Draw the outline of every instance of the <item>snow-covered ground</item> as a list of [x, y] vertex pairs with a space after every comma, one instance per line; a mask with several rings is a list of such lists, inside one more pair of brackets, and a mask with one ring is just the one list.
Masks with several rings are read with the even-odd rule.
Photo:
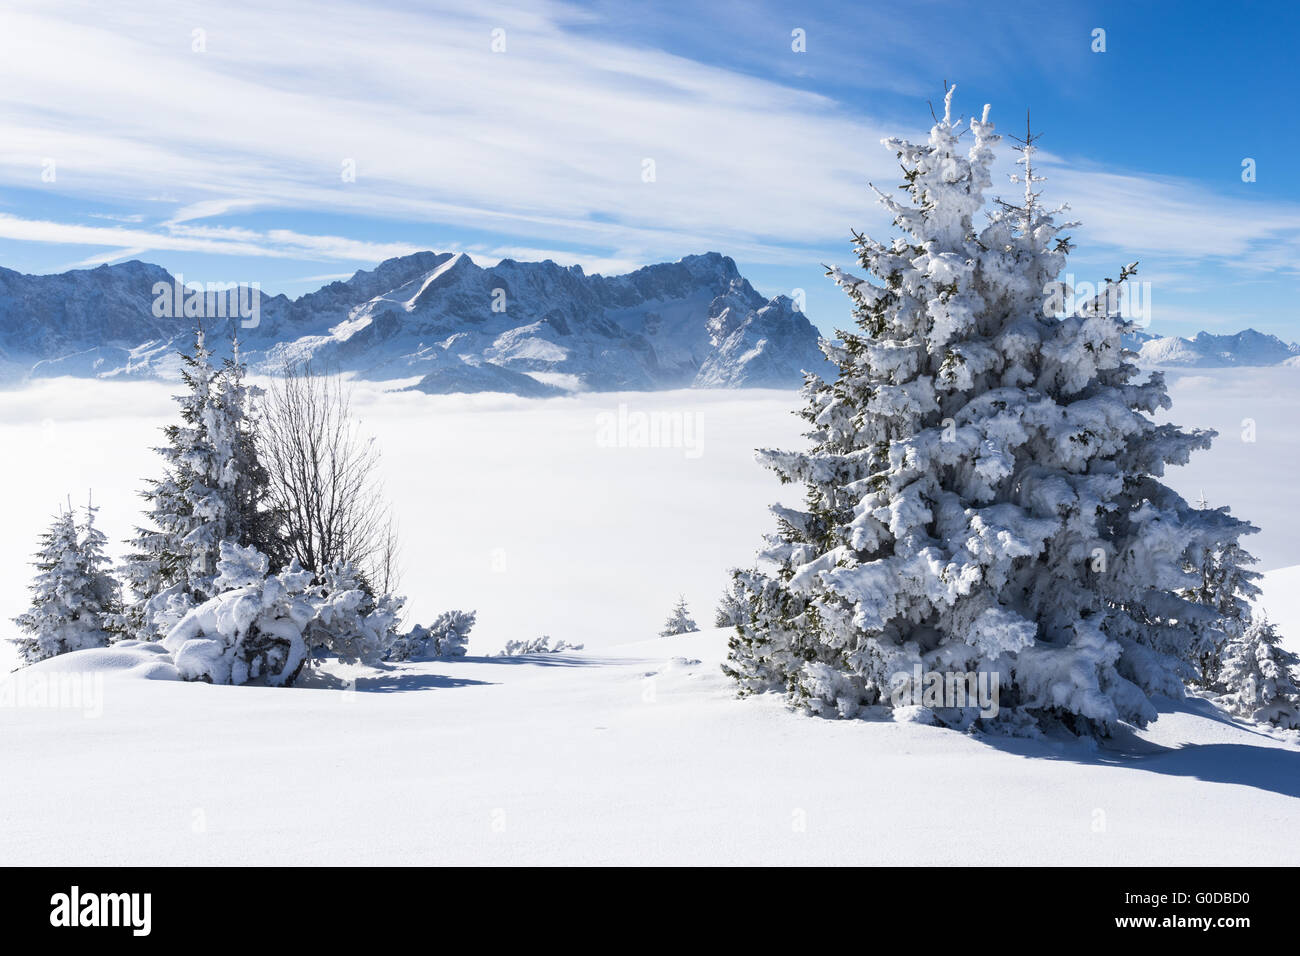
[[774, 700], [737, 701], [717, 665], [726, 645], [724, 632], [641, 640], [605, 650], [525, 659], [478, 658], [398, 665], [382, 673], [358, 671], [355, 691], [326, 680], [296, 689], [213, 686], [109, 676], [86, 709], [3, 712], [3, 859], [14, 864], [261, 863], [859, 863], [1297, 863], [1294, 833], [1300, 822], [1300, 749], [1217, 717], [1202, 701], [1170, 706], [1150, 731], [1103, 750], [1020, 741], [994, 744], [927, 726], [793, 717]]
[[[1226, 720], [1200, 701], [1168, 703], [1152, 728], [1094, 751], [1081, 744], [990, 742], [927, 726], [793, 717], [773, 699], [737, 701], [719, 669], [726, 633], [653, 638], [679, 592], [706, 626], [730, 566], [750, 560], [773, 499], [795, 495], [751, 462], [753, 447], [796, 443], [795, 396], [778, 392], [670, 392], [536, 400], [379, 393], [362, 388], [357, 404], [384, 449], [387, 485], [401, 518], [411, 619], [426, 622], [446, 607], [478, 610], [472, 655], [541, 634], [587, 645], [583, 652], [518, 659], [469, 659], [333, 670], [292, 689], [211, 686], [166, 681], [166, 665], [144, 652], [92, 652], [96, 676], [83, 681], [58, 658], [27, 673], [81, 697], [65, 708], [0, 706], [0, 861], [16, 863], [743, 862], [833, 863], [1300, 863], [1291, 834], [1300, 823], [1300, 745]], [[102, 528], [117, 540], [136, 520], [139, 480], [157, 470], [149, 448], [172, 413], [166, 385], [56, 381], [0, 395], [0, 441], [11, 457], [3, 479], [4, 550], [0, 555], [0, 636], [24, 603], [28, 555], [64, 491], [80, 502], [93, 486]], [[1291, 495], [1300, 455], [1300, 374], [1286, 368], [1211, 370], [1173, 376], [1174, 420], [1221, 429], [1217, 447], [1169, 477], [1182, 493], [1232, 507], [1264, 529], [1247, 542], [1269, 573], [1264, 603], [1294, 649], [1300, 641], [1300, 535]], [[636, 448], [639, 427], [676, 428], [673, 447]], [[1253, 441], [1243, 440], [1243, 419], [1254, 421]]]

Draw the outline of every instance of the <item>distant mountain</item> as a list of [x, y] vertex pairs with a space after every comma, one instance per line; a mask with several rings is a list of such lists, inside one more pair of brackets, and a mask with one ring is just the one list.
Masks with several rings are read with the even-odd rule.
[[[524, 395], [549, 395], [575, 390], [644, 390], [689, 387], [795, 387], [805, 369], [825, 374], [829, 367], [817, 346], [818, 332], [787, 297], [764, 298], [737, 270], [733, 259], [713, 252], [612, 277], [585, 274], [580, 267], [506, 260], [484, 269], [462, 254], [424, 252], [388, 261], [294, 300], [253, 292], [259, 324], [240, 330], [241, 348], [254, 371], [269, 371], [302, 360], [377, 381], [418, 377], [416, 388], [428, 392], [504, 391]], [[155, 287], [173, 287], [175, 279], [161, 267], [135, 262], [40, 277], [0, 269], [0, 376], [10, 382], [57, 375], [108, 377], [176, 375], [176, 348], [188, 344], [194, 319], [157, 317]], [[228, 351], [231, 319], [207, 320], [211, 343]]]
[[1217, 335], [1202, 331], [1190, 339], [1175, 337], [1158, 337], [1145, 333], [1135, 333], [1127, 338], [1125, 345], [1138, 353], [1138, 360], [1141, 365], [1176, 367], [1198, 367], [1202, 368], [1240, 366], [1300, 365], [1300, 345], [1289, 344], [1274, 336], [1248, 329], [1232, 335]]

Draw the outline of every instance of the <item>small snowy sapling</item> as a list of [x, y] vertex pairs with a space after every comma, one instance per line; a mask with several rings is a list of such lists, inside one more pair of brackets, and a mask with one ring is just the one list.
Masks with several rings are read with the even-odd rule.
[[699, 627], [690, 615], [684, 595], [682, 595], [674, 606], [665, 623], [664, 629], [660, 632], [660, 636], [675, 636], [699, 631]]
[[109, 561], [104, 552], [105, 536], [93, 525], [97, 508], [87, 505], [85, 521], [78, 526], [71, 505], [58, 513], [41, 539], [40, 548], [32, 564], [39, 571], [31, 586], [32, 606], [13, 620], [23, 634], [13, 640], [23, 663], [32, 663], [72, 651], [107, 646], [120, 632], [120, 586], [108, 571]]

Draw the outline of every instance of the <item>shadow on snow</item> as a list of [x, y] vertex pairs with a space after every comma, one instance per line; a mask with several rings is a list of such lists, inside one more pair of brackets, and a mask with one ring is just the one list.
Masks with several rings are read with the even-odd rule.
[[388, 662], [377, 665], [378, 673], [372, 669], [351, 679], [335, 674], [318, 671], [293, 685], [298, 689], [341, 691], [353, 690], [364, 693], [389, 693], [475, 686], [492, 686], [499, 682], [411, 669], [409, 664], [440, 664], [452, 668], [467, 664], [482, 665], [532, 665], [546, 667], [586, 667], [630, 663], [624, 659], [606, 659], [547, 653], [507, 656], [468, 656], [448, 658], [419, 658], [406, 662]]
[[1260, 738], [1261, 744], [1237, 743], [1190, 743], [1172, 747], [1146, 740], [1126, 726], [1092, 750], [1077, 742], [1056, 745], [1032, 740], [985, 737], [984, 742], [1002, 751], [1033, 759], [1065, 760], [1081, 764], [1117, 767], [1223, 784], [1246, 786], [1300, 799], [1300, 751], [1279, 746], [1276, 738], [1248, 724], [1234, 720], [1207, 701], [1196, 697], [1180, 701], [1160, 699], [1155, 701], [1160, 714], [1184, 712], [1231, 727]]

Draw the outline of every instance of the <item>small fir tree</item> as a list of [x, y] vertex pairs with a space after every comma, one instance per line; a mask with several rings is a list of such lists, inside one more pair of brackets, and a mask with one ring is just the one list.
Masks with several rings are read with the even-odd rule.
[[1224, 693], [1217, 700], [1235, 714], [1262, 723], [1269, 723], [1287, 729], [1300, 729], [1300, 691], [1297, 687], [1297, 668], [1300, 664], [1300, 657], [1282, 647], [1276, 627], [1265, 616], [1253, 619], [1240, 635], [1229, 642], [1224, 651], [1220, 685]]
[[70, 506], [58, 513], [41, 539], [41, 545], [33, 563], [38, 573], [30, 589], [33, 595], [31, 608], [13, 620], [24, 635], [14, 640], [23, 663], [32, 663], [64, 653], [90, 648], [107, 646], [117, 635], [121, 627], [118, 583], [109, 572], [109, 560], [104, 552], [105, 537], [95, 526], [95, 508], [87, 504], [84, 523], [79, 526]]
[[675, 636], [700, 630], [690, 614], [683, 594], [674, 606], [665, 624], [664, 629], [660, 632], [660, 636]]
[[744, 619], [745, 611], [742, 594], [738, 585], [734, 578], [735, 573], [733, 570], [733, 581], [723, 592], [715, 612], [714, 626], [718, 628], [729, 628], [738, 626]]
[[[1213, 688], [1219, 684], [1225, 651], [1229, 643], [1240, 640], [1251, 621], [1250, 601], [1258, 597], [1260, 592], [1255, 582], [1261, 575], [1247, 568], [1257, 560], [1232, 540], [1225, 545], [1195, 543], [1188, 550], [1188, 571], [1196, 578], [1193, 585], [1180, 591], [1182, 596], [1214, 611], [1213, 620], [1192, 622], [1193, 635], [1188, 659], [1193, 671], [1192, 683], [1201, 688]], [[1202, 506], [1201, 510], [1210, 521], [1216, 515], [1227, 517], [1226, 509], [1209, 510]]]

